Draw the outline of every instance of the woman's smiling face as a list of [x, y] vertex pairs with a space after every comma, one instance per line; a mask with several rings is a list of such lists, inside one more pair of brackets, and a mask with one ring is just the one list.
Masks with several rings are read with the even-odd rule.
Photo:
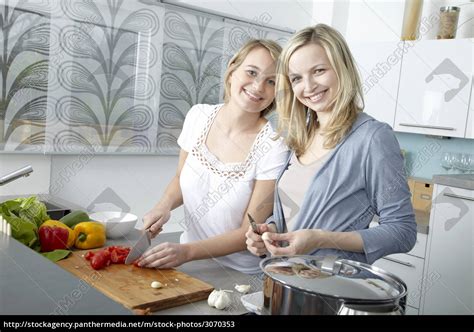
[[268, 50], [262, 47], [257, 47], [248, 53], [244, 61], [235, 69], [230, 78], [231, 94], [231, 101], [237, 105], [242, 109], [249, 112], [261, 112], [271, 104], [274, 99], [275, 93], [275, 77], [276, 65]]
[[296, 98], [303, 104], [314, 111], [319, 112], [329, 111], [328, 106], [336, 94], [338, 87], [338, 81], [336, 73], [331, 65], [324, 49], [315, 43], [312, 43], [301, 47], [292, 54], [289, 60], [289, 80]]

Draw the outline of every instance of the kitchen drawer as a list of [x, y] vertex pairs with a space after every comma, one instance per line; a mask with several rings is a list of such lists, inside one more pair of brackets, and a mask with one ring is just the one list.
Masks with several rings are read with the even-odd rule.
[[417, 308], [412, 307], [407, 305], [405, 309], [405, 315], [419, 315], [419, 309]]
[[413, 208], [417, 210], [424, 211], [429, 213], [431, 209], [431, 205], [433, 189], [433, 184], [425, 182], [415, 181], [413, 198]]
[[382, 269], [395, 275], [404, 281], [408, 289], [407, 304], [415, 308], [419, 308], [422, 285], [423, 268], [424, 260], [420, 258], [405, 254], [394, 254], [378, 260], [372, 265], [382, 268]]
[[414, 256], [421, 258], [425, 258], [426, 253], [427, 235], [422, 233], [417, 233], [417, 239], [415, 245], [411, 251], [406, 254]]

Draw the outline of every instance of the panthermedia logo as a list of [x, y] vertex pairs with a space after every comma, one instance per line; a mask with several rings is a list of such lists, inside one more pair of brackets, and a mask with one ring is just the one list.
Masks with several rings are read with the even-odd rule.
[[91, 202], [87, 208], [87, 211], [97, 212], [104, 211], [118, 211], [126, 213], [130, 212], [130, 207], [115, 191], [108, 187], [104, 190]]
[[469, 79], [450, 59], [446, 58], [425, 78], [425, 82], [432, 84], [436, 83], [434, 82], [435, 75], [439, 80], [438, 82], [442, 85], [441, 88], [445, 90], [444, 93], [444, 98], [445, 102], [449, 102], [466, 86], [469, 81]]

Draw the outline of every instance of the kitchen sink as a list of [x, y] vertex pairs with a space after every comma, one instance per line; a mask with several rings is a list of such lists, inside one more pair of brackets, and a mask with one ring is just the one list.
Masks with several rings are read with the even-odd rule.
[[47, 211], [47, 213], [52, 220], [58, 220], [71, 212], [71, 209], [66, 208], [58, 206], [49, 202], [41, 201], [45, 204]]

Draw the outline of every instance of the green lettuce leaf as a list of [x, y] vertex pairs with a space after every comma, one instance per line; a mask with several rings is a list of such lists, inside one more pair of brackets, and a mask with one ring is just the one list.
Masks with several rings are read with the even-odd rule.
[[39, 251], [40, 247], [38, 235], [38, 229], [44, 221], [50, 219], [46, 212], [46, 206], [35, 196], [25, 198], [18, 198], [0, 203], [0, 215], [11, 225], [12, 237], [16, 239], [34, 250]]
[[56, 250], [48, 252], [42, 253], [40, 254], [42, 255], [48, 259], [54, 262], [56, 262], [67, 257], [71, 252], [70, 250], [58, 249], [56, 249]]

